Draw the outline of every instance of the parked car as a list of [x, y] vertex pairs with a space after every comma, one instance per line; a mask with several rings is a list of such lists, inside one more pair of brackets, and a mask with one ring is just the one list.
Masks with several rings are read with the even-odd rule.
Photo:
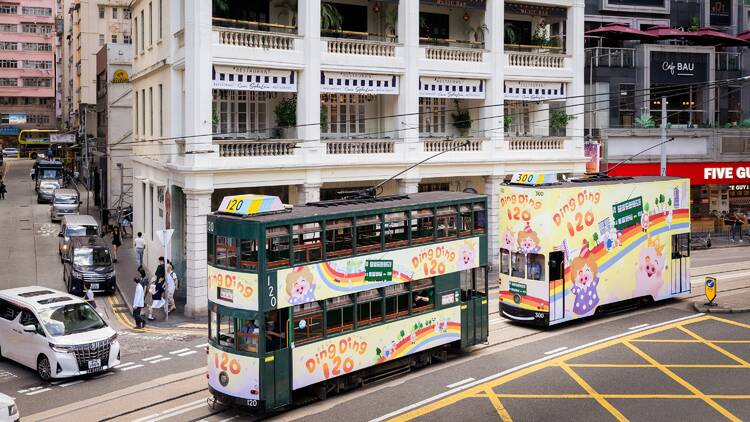
[[38, 375], [44, 381], [105, 371], [120, 363], [120, 347], [116, 333], [99, 315], [93, 307], [78, 297], [38, 285], [4, 290], [0, 290], [0, 355], [25, 366], [36, 369]]
[[61, 230], [58, 234], [59, 240], [59, 254], [62, 260], [62, 255], [68, 249], [71, 239], [78, 237], [88, 237], [97, 235], [99, 232], [99, 226], [95, 219], [89, 215], [66, 215], [62, 217], [61, 224]]
[[93, 236], [88, 238], [84, 237], [73, 238], [66, 252], [62, 254], [63, 262], [63, 279], [69, 293], [83, 296], [84, 283], [90, 283], [92, 291], [103, 291], [113, 294], [116, 288], [116, 273], [108, 245], [99, 237]]
[[19, 152], [17, 148], [9, 147], [7, 148], [3, 148], [2, 151], [2, 155], [6, 157], [18, 157]]
[[16, 422], [20, 421], [20, 415], [17, 407], [13, 398], [4, 394], [0, 393], [0, 421]]
[[74, 189], [57, 189], [54, 193], [50, 212], [51, 220], [54, 222], [61, 220], [62, 217], [66, 215], [74, 215], [79, 214], [79, 207], [81, 204], [78, 191]]

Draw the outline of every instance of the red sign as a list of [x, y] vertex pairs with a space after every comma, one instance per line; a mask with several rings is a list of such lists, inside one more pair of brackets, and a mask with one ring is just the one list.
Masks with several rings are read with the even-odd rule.
[[[691, 179], [691, 185], [718, 184], [745, 184], [750, 183], [750, 162], [719, 162], [697, 163], [674, 163], [668, 162], [667, 167], [667, 176], [683, 177]], [[660, 172], [660, 165], [657, 161], [656, 163], [646, 163], [624, 164], [620, 165], [608, 174], [611, 176], [658, 176]], [[608, 168], [615, 167], [611, 163]]]

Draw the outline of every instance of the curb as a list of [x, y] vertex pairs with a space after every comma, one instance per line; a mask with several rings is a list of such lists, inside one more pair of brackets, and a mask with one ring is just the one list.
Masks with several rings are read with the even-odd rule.
[[719, 313], [723, 314], [736, 313], [745, 313], [750, 312], [750, 307], [743, 307], [725, 308], [717, 306], [718, 307], [710, 307], [705, 305], [698, 302], [693, 302], [693, 307], [697, 312], [706, 313]]
[[121, 301], [125, 304], [128, 309], [131, 316], [133, 312], [133, 308], [131, 304], [126, 300], [122, 291], [119, 283], [116, 283], [116, 289], [117, 293], [120, 297]]

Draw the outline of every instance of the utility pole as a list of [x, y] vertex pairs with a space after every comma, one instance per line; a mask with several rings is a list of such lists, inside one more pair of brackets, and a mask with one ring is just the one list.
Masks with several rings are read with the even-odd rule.
[[666, 176], [667, 154], [666, 148], [667, 134], [667, 97], [662, 95], [661, 100], [661, 146], [660, 169], [660, 176]]

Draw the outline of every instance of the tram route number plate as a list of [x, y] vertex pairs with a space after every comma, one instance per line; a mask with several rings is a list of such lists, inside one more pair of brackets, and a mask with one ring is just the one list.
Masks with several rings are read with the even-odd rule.
[[527, 287], [525, 284], [511, 281], [509, 285], [509, 291], [516, 294], [525, 295], [527, 294]]

